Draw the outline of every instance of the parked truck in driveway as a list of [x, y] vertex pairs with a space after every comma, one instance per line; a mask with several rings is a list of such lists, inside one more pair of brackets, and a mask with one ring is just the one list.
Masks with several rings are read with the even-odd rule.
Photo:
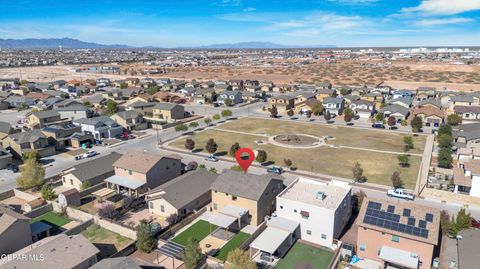
[[390, 197], [393, 197], [407, 200], [411, 200], [413, 201], [415, 197], [414, 194], [408, 193], [405, 189], [399, 188], [392, 188], [387, 191], [387, 195]]

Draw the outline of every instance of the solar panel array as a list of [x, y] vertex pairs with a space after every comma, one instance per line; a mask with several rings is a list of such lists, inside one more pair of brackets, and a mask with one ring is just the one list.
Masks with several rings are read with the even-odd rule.
[[[425, 238], [428, 238], [428, 231], [426, 228], [426, 222], [429, 219], [426, 215], [426, 221], [420, 219], [419, 223], [419, 227], [415, 227], [416, 220], [414, 217], [410, 217], [411, 210], [404, 209], [403, 216], [408, 216], [408, 224], [403, 224], [399, 222], [401, 217], [399, 214], [395, 214], [390, 206], [387, 208], [388, 212], [381, 209], [383, 204], [377, 202], [369, 201], [363, 222], [372, 225], [383, 228], [408, 234]], [[433, 221], [433, 214], [432, 219]]]

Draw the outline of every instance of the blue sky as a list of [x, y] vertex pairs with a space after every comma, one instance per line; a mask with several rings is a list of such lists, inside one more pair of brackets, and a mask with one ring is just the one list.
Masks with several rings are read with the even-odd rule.
[[480, 0], [282, 0], [168, 0], [151, 1], [147, 0], [131, 1], [89, 0], [74, 1], [62, 0], [36, 0], [32, 1], [14, 0], [0, 0], [1, 13], [0, 20], [0, 38], [55, 38], [68, 37], [106, 44], [126, 44], [136, 46], [158, 46], [167, 47], [190, 46], [251, 41], [267, 41], [289, 45], [383, 46], [480, 46]]

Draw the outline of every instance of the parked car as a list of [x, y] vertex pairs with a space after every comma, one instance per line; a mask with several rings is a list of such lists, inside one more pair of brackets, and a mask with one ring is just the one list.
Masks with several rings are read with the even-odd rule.
[[19, 170], [17, 165], [11, 163], [7, 165], [7, 170], [11, 170], [12, 172], [17, 173]]
[[206, 161], [217, 162], [218, 160], [218, 158], [213, 155], [209, 156], [205, 158]]
[[374, 122], [376, 123], [372, 124], [372, 128], [374, 128], [385, 129], [385, 125], [381, 122]]
[[91, 150], [87, 151], [87, 152], [83, 154], [83, 158], [89, 158], [97, 155], [97, 152], [92, 150]]
[[474, 228], [480, 229], [480, 221], [473, 218], [471, 218], [471, 226]]
[[273, 166], [271, 168], [270, 166], [267, 170], [268, 173], [271, 174], [281, 174], [283, 173], [283, 169], [281, 167]]
[[402, 199], [411, 200], [413, 201], [415, 197], [414, 194], [412, 194], [405, 191], [407, 190], [400, 188], [392, 188], [387, 191], [387, 195], [390, 197], [393, 197]]

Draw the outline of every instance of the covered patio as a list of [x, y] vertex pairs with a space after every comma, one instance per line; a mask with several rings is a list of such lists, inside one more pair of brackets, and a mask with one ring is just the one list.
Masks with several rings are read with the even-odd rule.
[[419, 264], [419, 258], [417, 254], [410, 252], [394, 248], [387, 246], [382, 246], [379, 253], [379, 258], [383, 260], [386, 268], [397, 268], [414, 269], [418, 268]]
[[115, 191], [119, 194], [127, 194], [136, 198], [145, 191], [146, 180], [139, 180], [126, 177], [117, 175], [114, 175], [104, 180], [107, 184], [107, 188], [111, 189]]

